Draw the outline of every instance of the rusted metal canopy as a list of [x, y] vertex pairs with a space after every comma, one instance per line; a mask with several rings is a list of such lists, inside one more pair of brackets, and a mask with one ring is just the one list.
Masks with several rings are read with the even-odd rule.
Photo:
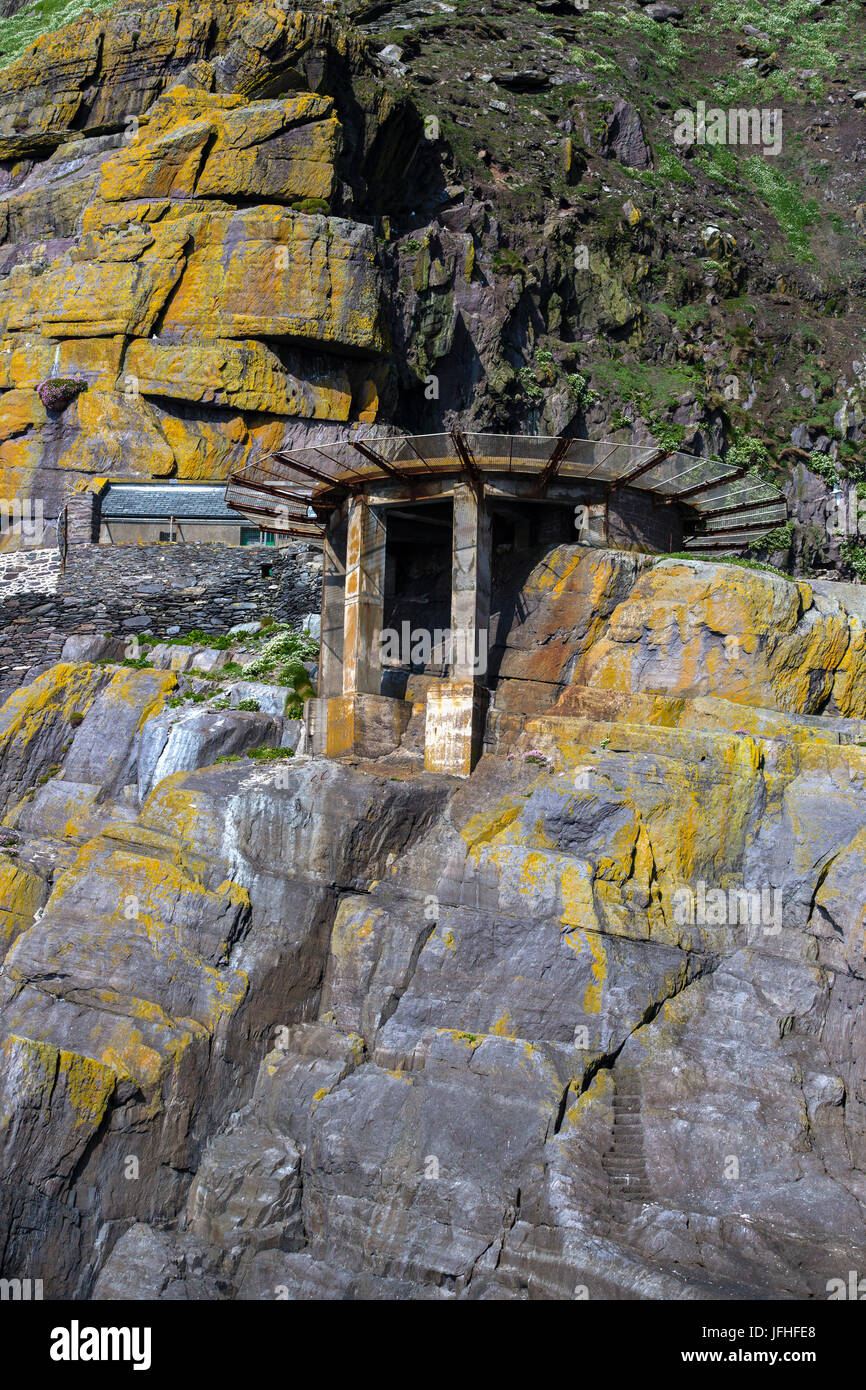
[[[654, 494], [658, 500], [682, 503], [694, 523], [688, 549], [715, 549], [723, 536], [751, 541], [787, 520], [786, 500], [776, 487], [755, 473], [733, 468], [720, 459], [699, 457], [659, 447], [556, 437], [454, 432], [422, 436], [366, 437], [270, 454], [231, 475], [225, 501], [265, 529], [303, 536], [324, 535], [325, 522], [317, 513], [378, 482], [403, 484], [410, 493], [413, 485], [434, 475], [456, 474], [479, 486], [488, 474], [534, 479], [534, 493], [543, 497], [549, 486], [584, 481], [603, 484], [608, 497], [626, 487]], [[736, 530], [720, 525], [721, 519], [736, 514]]]

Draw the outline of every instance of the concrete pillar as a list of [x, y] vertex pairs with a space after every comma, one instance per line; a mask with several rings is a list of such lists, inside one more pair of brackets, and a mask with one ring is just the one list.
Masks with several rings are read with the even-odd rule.
[[380, 635], [384, 616], [386, 529], [382, 512], [359, 495], [350, 502], [346, 540], [342, 643], [341, 684], [326, 700], [325, 751], [329, 757], [339, 758], [349, 756], [378, 758], [397, 748], [411, 716], [412, 704], [381, 695]]
[[343, 664], [345, 585], [346, 525], [330, 524], [325, 534], [323, 553], [321, 622], [318, 695], [325, 699], [341, 695], [343, 690]]
[[461, 484], [455, 487], [453, 509], [451, 625], [452, 643], [451, 678], [456, 681], [471, 680], [486, 677], [491, 585], [491, 519], [482, 498], [472, 486]]
[[363, 497], [357, 496], [351, 500], [347, 530], [342, 688], [343, 695], [379, 694], [382, 676], [379, 638], [383, 621], [385, 576], [385, 521], [380, 511], [369, 506]]
[[449, 680], [429, 689], [425, 728], [425, 769], [460, 776], [469, 776], [480, 752], [488, 700], [486, 682], [488, 655], [491, 587], [491, 521], [481, 493], [462, 483], [455, 488], [453, 525], [451, 635], [452, 647]]

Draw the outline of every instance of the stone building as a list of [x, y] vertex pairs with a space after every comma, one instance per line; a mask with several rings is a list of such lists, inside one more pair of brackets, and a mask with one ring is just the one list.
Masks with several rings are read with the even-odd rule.
[[127, 544], [163, 542], [218, 542], [230, 546], [274, 545], [279, 542], [273, 531], [263, 529], [257, 524], [248, 524], [224, 500], [225, 487], [223, 483], [120, 483], [110, 482], [96, 501], [94, 521], [100, 544]]
[[366, 439], [279, 453], [232, 476], [225, 500], [255, 522], [297, 536], [319, 536], [323, 542], [322, 641], [318, 699], [307, 704], [311, 746], [333, 756], [379, 754], [398, 745], [414, 709], [406, 690], [412, 677], [424, 676], [426, 769], [468, 776], [479, 754], [489, 702], [497, 684], [496, 655], [524, 574], [560, 542], [652, 553], [724, 553], [760, 536], [786, 520], [786, 502], [772, 485], [744, 468], [659, 447], [574, 439], [452, 433], [448, 435]]

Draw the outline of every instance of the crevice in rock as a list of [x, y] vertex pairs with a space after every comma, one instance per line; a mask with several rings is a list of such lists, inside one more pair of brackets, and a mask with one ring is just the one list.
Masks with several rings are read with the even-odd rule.
[[576, 1092], [578, 1098], [587, 1092], [599, 1071], [613, 1069], [620, 1054], [629, 1040], [655, 1020], [665, 1003], [677, 997], [699, 980], [713, 974], [720, 964], [719, 958], [714, 956], [706, 956], [695, 971], [676, 988], [662, 998], [649, 1004], [638, 1021], [616, 1048], [592, 1060], [585, 1070], [579, 1088]]

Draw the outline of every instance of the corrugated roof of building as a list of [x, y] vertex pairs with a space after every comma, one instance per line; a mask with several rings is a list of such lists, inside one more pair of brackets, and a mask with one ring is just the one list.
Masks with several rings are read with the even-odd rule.
[[168, 520], [172, 517], [178, 520], [196, 520], [240, 523], [238, 513], [227, 506], [224, 497], [224, 486], [168, 484], [110, 484], [101, 501], [101, 518], [106, 519], [137, 519]]

